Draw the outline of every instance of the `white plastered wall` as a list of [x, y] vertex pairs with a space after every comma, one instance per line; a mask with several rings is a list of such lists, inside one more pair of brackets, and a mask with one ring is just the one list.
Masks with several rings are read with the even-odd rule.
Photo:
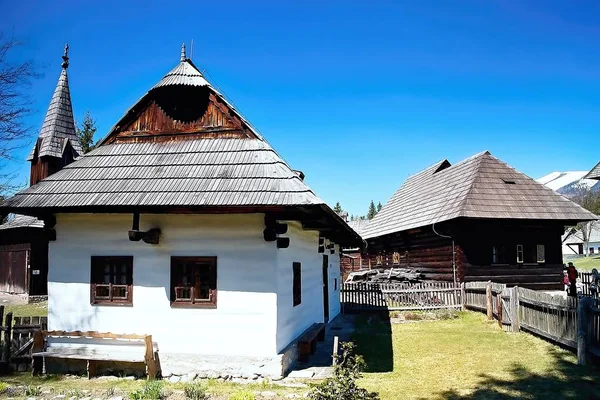
[[[274, 243], [264, 242], [262, 234], [264, 227], [263, 214], [236, 215], [141, 215], [140, 230], [161, 227], [162, 233], [159, 246], [129, 241], [127, 234], [132, 222], [132, 215], [65, 214], [57, 216], [57, 240], [50, 243], [48, 288], [49, 298], [49, 329], [80, 330], [92, 330], [106, 332], [152, 334], [161, 352], [250, 356], [271, 356], [276, 354], [277, 297], [276, 292], [277, 277], [276, 266], [278, 251]], [[170, 256], [216, 256], [218, 301], [217, 309], [184, 309], [170, 307]], [[92, 255], [122, 255], [133, 256], [133, 306], [90, 305], [90, 261]]]
[[[314, 323], [324, 321], [323, 290], [323, 254], [318, 253], [319, 232], [303, 230], [298, 222], [288, 222], [288, 232], [283, 236], [290, 237], [290, 246], [286, 249], [279, 249], [277, 255], [277, 285], [278, 289], [277, 306], [277, 350], [281, 351], [304, 331]], [[340, 313], [339, 283], [340, 279], [339, 256], [339, 249], [337, 245], [335, 254], [330, 254], [328, 249], [324, 254], [328, 255], [329, 309], [329, 321]], [[301, 262], [302, 303], [294, 307], [292, 294], [293, 280], [293, 262]], [[337, 285], [334, 285], [334, 279], [337, 279]]]

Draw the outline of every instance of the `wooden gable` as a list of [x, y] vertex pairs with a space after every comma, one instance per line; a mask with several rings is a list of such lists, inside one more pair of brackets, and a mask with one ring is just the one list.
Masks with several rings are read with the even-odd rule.
[[238, 115], [215, 91], [208, 87], [175, 86], [158, 88], [151, 91], [135, 106], [129, 112], [114, 129], [106, 143], [120, 143], [124, 142], [178, 140], [194, 138], [256, 138], [256, 136], [246, 123]]

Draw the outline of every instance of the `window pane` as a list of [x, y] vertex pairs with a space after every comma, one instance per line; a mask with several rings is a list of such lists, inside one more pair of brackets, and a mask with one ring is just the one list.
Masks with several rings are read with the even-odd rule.
[[204, 258], [200, 257], [172, 257], [171, 262], [172, 302], [190, 302], [202, 306], [202, 303], [215, 304], [216, 298], [216, 273], [217, 275], [216, 259], [208, 257]]
[[113, 286], [113, 299], [115, 298], [119, 298], [123, 299], [127, 298], [127, 287], [125, 286]]
[[107, 285], [96, 285], [96, 290], [95, 294], [97, 298], [104, 297], [104, 298], [108, 298], [110, 297], [109, 286]]

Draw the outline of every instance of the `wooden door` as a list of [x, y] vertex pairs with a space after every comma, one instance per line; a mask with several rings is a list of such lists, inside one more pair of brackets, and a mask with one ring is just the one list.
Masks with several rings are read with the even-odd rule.
[[328, 276], [328, 256], [323, 254], [323, 263], [322, 267], [323, 281], [323, 297], [324, 317], [324, 321], [326, 324], [329, 320], [329, 299]]
[[0, 290], [5, 292], [21, 294], [23, 293], [27, 293], [27, 250], [15, 250], [13, 251], [4, 251], [0, 252]]

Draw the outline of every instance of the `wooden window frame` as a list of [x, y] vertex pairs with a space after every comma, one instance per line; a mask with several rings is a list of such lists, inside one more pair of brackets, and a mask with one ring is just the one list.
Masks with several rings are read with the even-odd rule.
[[516, 260], [517, 264], [523, 264], [524, 262], [524, 245], [520, 244], [517, 244], [516, 247]]
[[[195, 256], [171, 256], [170, 281], [170, 299], [171, 307], [182, 308], [197, 308], [212, 309], [217, 308], [218, 279], [218, 272], [217, 257]], [[176, 270], [182, 261], [195, 262], [204, 264], [208, 263], [211, 264], [214, 269], [214, 288], [209, 289], [209, 299], [196, 299], [195, 294], [196, 287], [200, 284], [196, 281], [194, 286], [176, 286], [176, 278], [177, 274]], [[177, 298], [177, 291], [182, 288], [189, 289], [191, 293], [190, 300]]]
[[492, 260], [491, 265], [494, 266], [507, 266], [510, 264], [506, 262], [507, 260], [507, 255], [506, 253], [508, 249], [507, 246], [494, 244], [493, 246], [492, 244]]
[[[105, 305], [128, 306], [133, 305], [133, 256], [91, 256], [90, 293], [90, 304], [95, 305]], [[96, 270], [104, 267], [107, 261], [114, 263], [127, 263], [126, 280], [127, 284], [116, 284], [112, 282], [107, 283], [98, 283], [97, 278], [98, 274], [105, 274]], [[114, 289], [121, 287], [125, 287], [126, 293], [126, 297], [114, 297]], [[97, 289], [100, 287], [107, 287], [109, 296], [97, 296]], [[112, 271], [110, 280], [112, 281], [116, 275], [116, 271]]]
[[300, 262], [293, 262], [292, 269], [293, 274], [292, 279], [292, 287], [293, 307], [299, 306], [302, 302], [302, 268]]

